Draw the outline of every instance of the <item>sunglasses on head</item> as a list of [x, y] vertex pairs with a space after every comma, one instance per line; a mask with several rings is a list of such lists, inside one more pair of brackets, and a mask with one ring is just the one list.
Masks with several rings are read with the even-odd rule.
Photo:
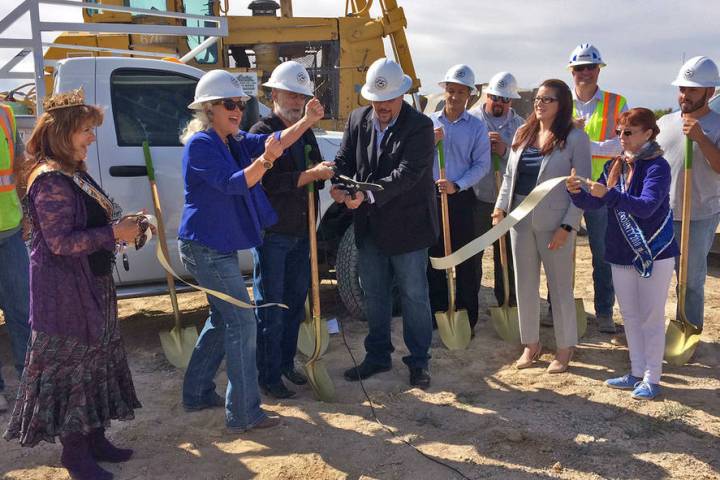
[[511, 99], [508, 97], [503, 97], [492, 94], [488, 94], [488, 96], [493, 102], [497, 102], [506, 103], [504, 104], [510, 103]]
[[581, 72], [586, 70], [589, 71], [593, 71], [598, 68], [598, 64], [587, 64], [585, 65], [581, 65], [573, 66], [572, 68], [574, 72]]
[[546, 96], [537, 96], [533, 98], [533, 103], [538, 103], [549, 104], [558, 100], [556, 97]]
[[222, 104], [225, 108], [225, 109], [229, 111], [234, 111], [237, 107], [240, 111], [244, 111], [246, 107], [246, 102], [243, 100], [235, 101], [231, 99], [222, 99], [224, 100], [219, 100], [212, 102], [213, 105], [217, 105]]

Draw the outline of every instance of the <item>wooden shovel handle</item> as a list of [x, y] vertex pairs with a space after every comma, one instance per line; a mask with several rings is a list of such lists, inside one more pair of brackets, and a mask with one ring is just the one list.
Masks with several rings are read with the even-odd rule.
[[[153, 164], [148, 141], [143, 141], [143, 150], [150, 186], [155, 215], [157, 222], [157, 232], [161, 250], [165, 258], [169, 259], [166, 235], [164, 222], [157, 184], [156, 184]], [[178, 304], [174, 278], [169, 272], [165, 272], [175, 320], [175, 325], [178, 329], [181, 328], [179, 305]]]

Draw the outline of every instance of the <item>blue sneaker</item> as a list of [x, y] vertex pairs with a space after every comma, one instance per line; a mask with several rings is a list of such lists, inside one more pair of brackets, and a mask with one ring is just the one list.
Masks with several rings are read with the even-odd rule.
[[633, 391], [631, 395], [633, 399], [640, 400], [652, 400], [656, 397], [661, 393], [661, 389], [659, 384], [653, 384], [643, 381], [638, 384], [638, 385]]
[[621, 377], [612, 378], [605, 381], [605, 385], [611, 388], [619, 389], [628, 390], [634, 389], [638, 383], [642, 382], [642, 378], [636, 377], [630, 374], [627, 374]]

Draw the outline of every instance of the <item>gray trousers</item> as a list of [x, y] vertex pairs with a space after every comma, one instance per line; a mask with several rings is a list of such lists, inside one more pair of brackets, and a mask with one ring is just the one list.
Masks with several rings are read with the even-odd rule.
[[539, 293], [540, 281], [540, 267], [541, 261], [547, 278], [548, 286], [553, 305], [552, 312], [557, 348], [568, 348], [578, 344], [576, 312], [572, 284], [572, 258], [575, 232], [571, 233], [563, 247], [556, 250], [549, 250], [548, 245], [553, 237], [554, 231], [536, 231], [532, 226], [532, 215], [528, 215], [511, 229], [510, 233], [514, 263], [515, 279], [521, 338], [522, 344], [530, 344], [539, 342], [540, 297]]

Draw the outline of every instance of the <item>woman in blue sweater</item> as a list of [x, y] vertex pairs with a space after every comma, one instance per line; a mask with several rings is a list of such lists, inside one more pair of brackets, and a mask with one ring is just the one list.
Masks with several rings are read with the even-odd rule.
[[[226, 71], [214, 70], [205, 74], [197, 84], [194, 101], [189, 107], [197, 112], [180, 139], [185, 143], [182, 164], [185, 201], [178, 234], [181, 261], [201, 286], [226, 293], [246, 303], [250, 301], [237, 257], [238, 251], [256, 247], [262, 243], [262, 230], [276, 222], [277, 217], [259, 183], [278, 157], [325, 114], [317, 98], [307, 103], [304, 117], [291, 127], [271, 135], [258, 135], [239, 131], [247, 97], [236, 77]], [[233, 433], [242, 433], [249, 429], [266, 428], [279, 424], [278, 417], [270, 417], [261, 409], [256, 362], [256, 320], [252, 309], [242, 309], [209, 295], [210, 314], [200, 335], [185, 374], [183, 389], [183, 405], [188, 412], [225, 405], [227, 429]], [[215, 391], [214, 377], [224, 357], [226, 358], [228, 385], [224, 401]]]
[[617, 133], [624, 152], [606, 164], [598, 182], [576, 177], [574, 170], [566, 183], [574, 205], [586, 210], [608, 206], [605, 260], [611, 264], [613, 281], [627, 336], [632, 371], [621, 377], [606, 380], [606, 385], [613, 388], [632, 390], [632, 399], [651, 400], [660, 393], [660, 380], [665, 341], [665, 306], [674, 265], [674, 257], [680, 254], [673, 235], [672, 212], [669, 207], [670, 167], [655, 139], [659, 132], [653, 112], [644, 108], [635, 108], [619, 115]]

